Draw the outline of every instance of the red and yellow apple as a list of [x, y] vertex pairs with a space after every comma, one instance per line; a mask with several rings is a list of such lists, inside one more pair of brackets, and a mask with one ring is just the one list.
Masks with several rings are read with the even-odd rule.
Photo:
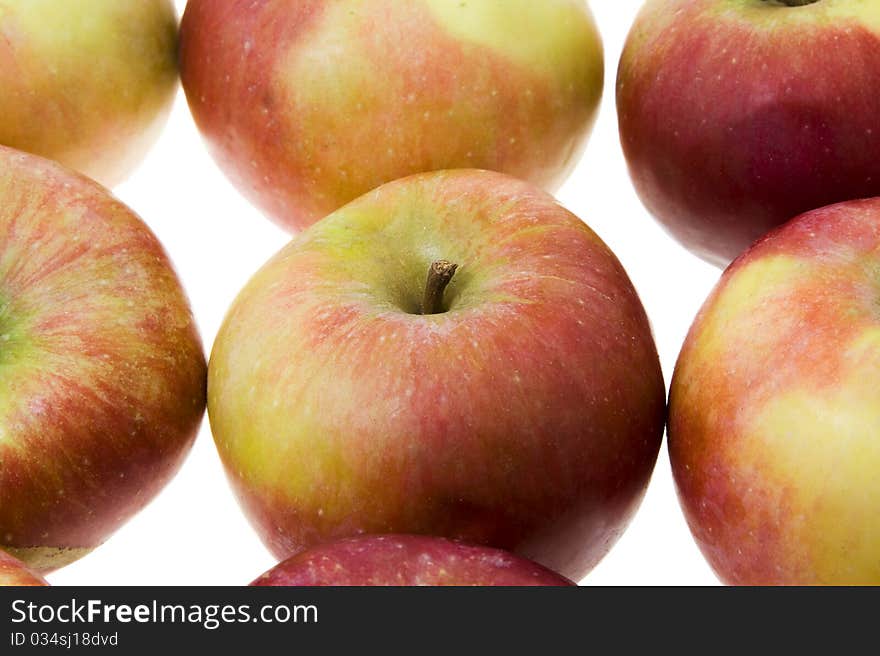
[[400, 535], [380, 536], [373, 535], [346, 539], [312, 548], [281, 563], [252, 582], [251, 586], [573, 586], [571, 581], [535, 563], [500, 550], [470, 545], [434, 537]]
[[28, 568], [25, 564], [1, 550], [0, 551], [0, 587], [9, 586], [47, 586], [48, 584], [45, 579]]
[[2, 0], [0, 10], [0, 144], [54, 159], [109, 186], [122, 181], [136, 166], [159, 135], [169, 113], [177, 88], [177, 16], [172, 0], [113, 1], [109, 0]]
[[589, 228], [542, 190], [496, 172], [453, 171], [421, 174], [380, 187], [319, 222], [295, 239], [252, 278], [231, 308], [215, 342], [209, 368], [209, 415], [217, 446], [239, 500], [270, 550], [281, 560], [319, 543], [367, 532], [435, 535], [514, 551], [578, 581], [613, 545], [641, 500], [656, 459], [665, 421], [664, 384], [648, 320], [633, 286], [615, 256]]
[[217, 162], [239, 189], [268, 215], [290, 230], [300, 230], [382, 183], [420, 172], [451, 168], [482, 168], [506, 172], [552, 190], [562, 183], [577, 162], [594, 120], [602, 92], [603, 58], [601, 40], [585, 0], [471, 0], [464, 2], [433, 0], [189, 0], [181, 27], [181, 74], [193, 116]]
[[698, 315], [678, 360], [670, 395], [669, 450], [681, 502], [697, 542], [722, 581], [737, 584], [880, 584], [880, 307], [880, 199], [843, 203], [803, 215], [752, 247], [728, 269]]
[[617, 96], [621, 141], [637, 191], [650, 212], [686, 247], [710, 262], [724, 266], [766, 232], [801, 213], [837, 202], [880, 195], [880, 2], [860, 0], [648, 0], [633, 26], [619, 65]]
[[161, 245], [141, 220], [100, 186], [49, 161], [0, 146], [0, 464], [0, 547], [40, 571], [51, 571], [89, 552], [151, 499], [178, 469], [192, 442], [204, 411], [207, 364], [186, 297]]

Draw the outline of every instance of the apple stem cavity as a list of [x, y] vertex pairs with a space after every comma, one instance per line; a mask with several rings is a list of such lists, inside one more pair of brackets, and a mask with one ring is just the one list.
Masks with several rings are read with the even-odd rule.
[[432, 263], [429, 269], [422, 305], [422, 315], [428, 315], [437, 314], [445, 312], [444, 303], [444, 293], [459, 266], [446, 260], [439, 260]]
[[763, 0], [766, 2], [770, 2], [774, 4], [779, 4], [790, 7], [797, 7], [804, 6], [818, 2], [820, 0]]

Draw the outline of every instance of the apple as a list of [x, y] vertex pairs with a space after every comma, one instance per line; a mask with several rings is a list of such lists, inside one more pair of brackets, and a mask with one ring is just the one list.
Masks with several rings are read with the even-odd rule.
[[711, 263], [725, 265], [765, 233], [801, 213], [837, 202], [880, 195], [880, 6], [877, 2], [842, 0], [648, 0], [636, 20], [620, 61], [617, 89], [620, 136], [635, 188], [651, 213], [687, 248]]
[[4, 552], [0, 549], [0, 587], [11, 586], [47, 586], [48, 582], [42, 577], [28, 568], [24, 563]]
[[443, 0], [189, 0], [181, 26], [181, 76], [193, 116], [217, 162], [235, 185], [270, 217], [292, 232], [303, 228], [381, 184], [415, 173], [448, 168], [481, 168], [503, 171], [553, 190], [563, 182], [578, 161], [597, 112], [603, 85], [603, 47], [585, 0], [471, 0], [462, 3]]
[[805, 214], [753, 246], [727, 270], [692, 325], [676, 368], [670, 397], [669, 451], [680, 499], [696, 541], [721, 580], [734, 584], [880, 584], [880, 378], [880, 199], [847, 202]]
[[137, 216], [96, 183], [47, 160], [0, 146], [0, 464], [0, 547], [39, 571], [53, 570], [91, 551], [154, 496], [178, 469], [189, 449], [204, 412], [206, 389], [206, 362], [188, 302], [161, 244]]
[[575, 583], [537, 564], [500, 550], [463, 544], [440, 538], [405, 535], [374, 536], [356, 537], [318, 546], [294, 556], [273, 568], [252, 582], [251, 586], [571, 586]]
[[0, 5], [0, 127], [0, 144], [54, 159], [109, 186], [122, 181], [140, 161], [163, 128], [177, 90], [177, 14], [172, 0], [111, 1], [107, 0], [4, 0]]
[[216, 444], [236, 494], [268, 548], [281, 560], [321, 542], [367, 533], [435, 535], [517, 552], [577, 581], [592, 568], [619, 537], [641, 500], [657, 456], [665, 421], [665, 390], [654, 342], [642, 304], [618, 259], [589, 228], [540, 189], [496, 172], [459, 170], [421, 174], [380, 187], [319, 222], [291, 242], [253, 277], [233, 304], [216, 338], [209, 366], [208, 411]]

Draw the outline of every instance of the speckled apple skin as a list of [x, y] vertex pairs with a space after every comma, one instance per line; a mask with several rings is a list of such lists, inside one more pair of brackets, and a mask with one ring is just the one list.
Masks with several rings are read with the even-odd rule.
[[1, 0], [0, 11], [0, 144], [56, 160], [109, 186], [124, 180], [142, 159], [164, 128], [178, 87], [177, 54], [178, 21], [173, 0]]
[[0, 550], [0, 587], [11, 586], [47, 586], [48, 582], [38, 574], [31, 570], [22, 562], [8, 554]]
[[100, 186], [49, 161], [0, 147], [0, 463], [0, 546], [41, 571], [58, 567], [93, 549], [152, 498], [178, 469], [194, 438], [204, 412], [206, 389], [206, 365], [200, 339], [184, 292], [161, 245], [142, 221]]
[[872, 0], [824, 0], [799, 8], [758, 0], [648, 0], [636, 20], [619, 63], [617, 99], [621, 140], [635, 187], [650, 212], [684, 245], [709, 262], [725, 266], [763, 234], [801, 213], [837, 202], [880, 195], [880, 14], [880, 4]]
[[595, 118], [603, 86], [603, 52], [598, 33], [585, 0], [470, 0], [466, 2], [431, 0], [189, 0], [181, 27], [181, 74], [193, 116], [217, 162], [239, 189], [283, 227], [298, 231], [380, 184], [423, 171], [454, 168], [481, 168], [503, 171], [554, 190], [578, 161]]
[[880, 199], [850, 202], [807, 213], [758, 243], [728, 269], [695, 320], [677, 363], [670, 396], [669, 450], [680, 499], [697, 542], [722, 581], [734, 584], [880, 584], [880, 335]]
[[251, 586], [574, 586], [573, 582], [535, 563], [500, 550], [463, 544], [440, 538], [420, 536], [391, 535], [387, 536], [363, 536], [314, 547], [281, 563], [252, 582]]
[[[653, 338], [641, 302], [618, 260], [588, 227], [539, 188], [500, 174], [474, 170], [419, 175], [378, 188], [305, 231], [254, 276], [233, 304], [216, 339], [209, 368], [209, 416], [219, 452], [241, 503], [267, 545], [280, 560], [321, 542], [363, 533], [434, 534], [514, 551], [578, 581], [618, 539], [643, 496], [661, 443], [665, 417], [665, 390]], [[446, 293], [448, 312], [426, 316], [417, 314], [430, 262], [446, 258], [461, 265]]]

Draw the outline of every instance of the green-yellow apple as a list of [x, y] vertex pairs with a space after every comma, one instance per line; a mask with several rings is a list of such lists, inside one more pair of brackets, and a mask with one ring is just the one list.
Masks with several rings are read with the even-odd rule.
[[370, 0], [189, 0], [181, 27], [181, 75], [194, 118], [219, 165], [246, 196], [290, 231], [301, 229], [380, 184], [419, 172], [451, 168], [483, 168], [505, 172], [554, 190], [577, 162], [591, 128], [602, 92], [603, 56], [600, 38], [585, 0], [467, 0]]
[[634, 24], [620, 62], [617, 89], [620, 135], [635, 186], [648, 209], [686, 247], [710, 262], [724, 266], [762, 235], [800, 213], [838, 202], [880, 195], [880, 4], [875, 0], [648, 0]]
[[0, 550], [0, 587], [7, 586], [46, 586], [48, 584], [43, 577], [31, 570], [22, 562], [6, 553]]
[[89, 552], [152, 498], [179, 467], [192, 442], [205, 408], [206, 362], [187, 299], [161, 245], [143, 222], [99, 185], [48, 160], [0, 147], [0, 464], [0, 547], [42, 572], [57, 568]]
[[533, 562], [496, 549], [469, 545], [440, 538], [408, 535], [374, 535], [355, 537], [317, 546], [290, 558], [267, 572], [250, 584], [254, 586], [573, 586], [571, 581]]
[[110, 186], [123, 180], [140, 161], [163, 128], [177, 89], [177, 16], [172, 0], [0, 0], [0, 144], [35, 153], [58, 161]]
[[674, 376], [670, 399], [669, 450], [681, 502], [698, 544], [722, 581], [737, 584], [880, 584], [880, 308], [880, 199], [843, 203], [803, 215], [752, 247], [728, 269], [700, 312], [686, 340]]
[[541, 189], [495, 172], [455, 171], [420, 174], [376, 189], [309, 228], [259, 271], [237, 297], [216, 339], [209, 368], [209, 415], [218, 449], [241, 503], [270, 550], [281, 560], [314, 544], [361, 533], [399, 533], [435, 535], [514, 551], [578, 581], [616, 541], [641, 500], [659, 449], [665, 418], [664, 384], [652, 335], [641, 302], [617, 259], [594, 233]]

